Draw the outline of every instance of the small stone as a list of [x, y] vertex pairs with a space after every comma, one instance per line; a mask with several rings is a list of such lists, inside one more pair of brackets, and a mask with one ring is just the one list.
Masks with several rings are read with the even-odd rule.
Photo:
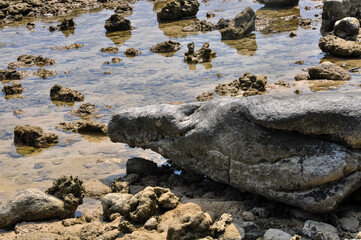
[[340, 238], [337, 229], [333, 226], [322, 222], [318, 222], [310, 220], [307, 220], [304, 225], [303, 230], [302, 228], [302, 233], [307, 236], [311, 238], [311, 239], [315, 239], [317, 234], [323, 233], [322, 234], [329, 240], [340, 240]]
[[256, 224], [253, 222], [244, 222], [239, 226], [242, 227], [244, 229], [245, 233], [245, 238], [248, 239], [256, 239], [262, 236], [262, 231], [260, 227]]
[[60, 86], [61, 85], [56, 84], [51, 88], [50, 93], [51, 100], [56, 101], [70, 102], [79, 101], [83, 101], [84, 99], [84, 95], [76, 91], [69, 88]]
[[14, 110], [13, 114], [15, 115], [19, 115], [23, 113], [23, 110], [19, 109], [15, 109], [17, 110]]
[[49, 31], [52, 32], [56, 31], [57, 30], [57, 26], [52, 25], [52, 26], [49, 27]]
[[137, 50], [133, 48], [129, 48], [125, 50], [124, 54], [128, 57], [133, 57], [137, 56], [141, 54], [141, 51]]
[[252, 211], [255, 215], [260, 217], [263, 218], [267, 218], [270, 214], [269, 209], [267, 208], [258, 207], [254, 207], [252, 210]]
[[278, 229], [268, 229], [263, 236], [263, 240], [289, 240], [293, 237], [291, 235], [285, 232]]
[[132, 174], [137, 174], [144, 177], [145, 176], [157, 174], [158, 170], [157, 164], [152, 161], [141, 158], [132, 158], [128, 160], [126, 164], [126, 171], [127, 175]]
[[296, 32], [292, 31], [289, 35], [292, 39], [294, 37], [297, 36]]
[[76, 25], [73, 19], [65, 19], [60, 23], [62, 24], [58, 25], [58, 28], [63, 31], [66, 30], [71, 30], [76, 28]]
[[157, 218], [153, 217], [150, 217], [152, 218], [148, 219], [144, 225], [144, 227], [148, 230], [152, 230], [156, 229], [158, 225], [158, 221]]
[[340, 224], [343, 230], [344, 229], [345, 231], [356, 232], [358, 227], [360, 222], [359, 221], [356, 217], [344, 217], [340, 219], [339, 220]]
[[118, 50], [120, 50], [116, 47], [109, 47], [105, 48], [101, 48], [101, 52], [114, 53], [118, 53]]
[[295, 62], [295, 64], [299, 64], [300, 65], [304, 64], [304, 61], [303, 60], [299, 60]]
[[244, 221], [253, 221], [255, 220], [255, 216], [254, 216], [253, 212], [249, 211], [246, 211], [242, 213], [242, 217]]

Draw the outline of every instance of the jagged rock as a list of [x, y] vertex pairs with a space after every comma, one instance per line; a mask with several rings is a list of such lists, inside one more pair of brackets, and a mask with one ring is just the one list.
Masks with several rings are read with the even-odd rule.
[[18, 83], [14, 83], [11, 85], [4, 85], [3, 89], [2, 87], [2, 92], [6, 95], [8, 95], [21, 94], [23, 90], [24, 89], [22, 84]]
[[40, 78], [47, 79], [47, 78], [55, 76], [57, 74], [56, 71], [52, 70], [49, 70], [42, 68], [38, 70], [37, 73], [37, 74]]
[[167, 210], [172, 209], [176, 207], [179, 201], [178, 197], [177, 197], [166, 188], [156, 187], [148, 187], [134, 195], [128, 194], [118, 193], [114, 193], [108, 194], [102, 198], [103, 211], [106, 218], [108, 218], [115, 213], [119, 213], [132, 221], [142, 223], [146, 222], [149, 218], [159, 213], [159, 210]]
[[270, 6], [285, 7], [298, 5], [299, 0], [257, 0], [261, 3], [265, 4], [266, 6]]
[[191, 18], [195, 17], [197, 13], [199, 8], [199, 4], [197, 0], [173, 0], [165, 5], [157, 14], [157, 17], [159, 21], [174, 21], [186, 18]]
[[182, 29], [182, 31], [187, 32], [194, 32], [203, 31], [201, 32], [209, 31], [213, 31], [215, 28], [214, 24], [211, 23], [206, 21], [207, 20], [203, 20], [199, 22], [194, 22], [190, 25], [187, 26]]
[[119, 223], [118, 230], [123, 233], [131, 233], [135, 231], [136, 229], [133, 224], [129, 223], [128, 221], [124, 220]]
[[129, 48], [125, 50], [124, 54], [128, 57], [133, 57], [137, 56], [141, 54], [141, 51], [137, 50], [133, 48]]
[[344, 81], [349, 80], [351, 79], [351, 75], [345, 70], [337, 65], [333, 63], [327, 61], [315, 66], [311, 67], [307, 69], [308, 71], [309, 79], [318, 79], [337, 80]]
[[151, 52], [158, 53], [169, 53], [178, 51], [180, 49], [180, 45], [182, 45], [178, 42], [174, 42], [176, 41], [169, 40], [169, 41], [162, 42], [155, 45], [150, 49]]
[[360, 25], [360, 23], [358, 19], [353, 17], [346, 17], [336, 22], [334, 26], [334, 34], [339, 37], [344, 38], [351, 37], [356, 38], [357, 34], [358, 36]]
[[142, 177], [146, 177], [145, 176], [157, 174], [158, 170], [157, 164], [152, 161], [141, 158], [139, 158], [135, 157], [135, 158], [128, 159], [127, 163], [126, 164], [126, 171], [127, 175], [134, 174], [136, 174]]
[[0, 70], [0, 80], [21, 80], [23, 77], [21, 73], [21, 72], [14, 70]]
[[71, 111], [72, 114], [76, 115], [81, 118], [86, 118], [97, 117], [96, 113], [99, 111], [95, 108], [95, 104], [87, 103], [83, 103], [85, 104], [80, 105], [78, 109]]
[[58, 218], [59, 219], [74, 217], [75, 210], [67, 207], [63, 201], [53, 196], [47, 194], [37, 189], [27, 189], [18, 193], [13, 197], [8, 202], [3, 205], [0, 211], [0, 229], [12, 227], [17, 223], [25, 221], [40, 221], [54, 219]]
[[54, 196], [64, 201], [64, 207], [70, 210], [74, 213], [76, 211], [77, 207], [83, 203], [84, 194], [84, 190], [83, 183], [78, 177], [73, 178], [72, 176], [63, 176], [59, 178], [53, 183], [53, 186], [46, 190], [46, 193]]
[[202, 48], [195, 52], [194, 49], [194, 42], [188, 44], [188, 52], [185, 53], [184, 60], [186, 62], [192, 64], [207, 62], [210, 62], [212, 58], [215, 58], [216, 56], [216, 52], [215, 52], [209, 48], [209, 43], [204, 43], [202, 47]]
[[[255, 28], [256, 15], [254, 11], [251, 7], [247, 7], [233, 19], [228, 24], [227, 28], [221, 29], [220, 32], [222, 36], [222, 40], [226, 40], [239, 39], [244, 37], [256, 29]], [[220, 25], [218, 22], [217, 26], [220, 27]]]
[[116, 47], [108, 47], [106, 48], [101, 48], [101, 52], [114, 53], [118, 53], [119, 49]]
[[29, 55], [22, 55], [17, 58], [17, 62], [13, 62], [8, 64], [8, 68], [10, 69], [14, 69], [19, 68], [25, 66], [31, 66], [36, 65], [40, 67], [46, 66], [53, 65], [55, 64], [55, 60], [45, 57], [44, 57], [41, 55], [37, 56]]
[[26, 145], [38, 148], [44, 148], [52, 146], [58, 143], [58, 137], [56, 134], [50, 133], [44, 133], [42, 129], [42, 128], [34, 126], [26, 125], [24, 126], [16, 126], [14, 130], [14, 142], [17, 143]]
[[340, 20], [346, 17], [355, 17], [359, 20], [361, 19], [360, 12], [359, 14], [359, 10], [361, 7], [361, 2], [358, 0], [324, 0], [323, 5], [322, 19], [322, 23], [321, 30], [326, 32], [331, 31], [332, 31], [336, 21]]
[[242, 96], [260, 95], [261, 94], [267, 93], [265, 87], [267, 83], [267, 76], [263, 75], [255, 76], [257, 75], [251, 75], [251, 74], [247, 72], [241, 77], [227, 84], [220, 84], [215, 87], [215, 92], [220, 95], [222, 96], [229, 95], [233, 97]]
[[57, 84], [53, 86], [50, 91], [50, 96], [52, 101], [58, 101], [69, 102], [82, 101], [84, 100], [84, 96], [83, 94], [69, 88], [60, 86], [60, 85]]
[[306, 221], [302, 230], [302, 233], [312, 239], [316, 239], [317, 234], [318, 235], [324, 235], [322, 236], [325, 237], [320, 239], [336, 240], [340, 240], [339, 234], [337, 230], [334, 226], [321, 222], [311, 221], [313, 220], [309, 220], [307, 221]]
[[214, 223], [210, 228], [213, 234], [211, 235], [215, 235], [224, 232], [227, 226], [232, 223], [233, 219], [231, 215], [229, 214], [223, 213], [225, 214], [222, 214], [219, 220], [215, 222]]
[[343, 57], [357, 57], [361, 56], [361, 42], [352, 41], [348, 41], [342, 38], [340, 38], [334, 35], [329, 35], [324, 37], [320, 38], [319, 42], [319, 46], [322, 51], [325, 52], [330, 53], [336, 56]]
[[285, 232], [278, 229], [274, 229], [270, 228], [272, 229], [268, 229], [263, 236], [262, 240], [289, 240], [293, 237], [291, 235]]
[[66, 131], [68, 131], [80, 133], [96, 133], [107, 134], [107, 125], [105, 124], [96, 122], [92, 120], [75, 120], [77, 121], [69, 122], [63, 122], [59, 123], [58, 127]]
[[196, 100], [200, 102], [203, 102], [208, 101], [213, 99], [214, 95], [214, 93], [210, 92], [207, 92], [203, 93], [201, 95], [197, 96]]
[[111, 17], [106, 20], [104, 28], [109, 32], [118, 31], [123, 31], [130, 30], [132, 29], [131, 24], [131, 22], [127, 19], [123, 18], [121, 14], [112, 14]]
[[328, 212], [334, 210], [343, 199], [361, 186], [359, 166], [359, 154], [356, 150], [361, 148], [361, 112], [359, 103], [361, 99], [360, 91], [336, 93], [324, 92], [315, 94], [289, 95], [284, 94], [272, 95], [262, 95], [256, 97], [214, 100], [209, 102], [178, 105], [158, 105], [124, 110], [113, 117], [109, 124], [108, 135], [113, 142], [123, 142], [133, 147], [140, 147], [158, 152], [182, 168], [207, 176], [213, 180], [229, 184], [237, 188], [259, 194], [265, 197], [299, 207], [311, 212]]
[[64, 19], [61, 23], [61, 24], [57, 26], [61, 31], [70, 30], [75, 29], [76, 27], [76, 25], [73, 19]]
[[115, 179], [111, 186], [111, 191], [114, 193], [129, 193], [129, 183], [125, 181], [122, 181], [122, 178], [117, 178], [119, 179]]

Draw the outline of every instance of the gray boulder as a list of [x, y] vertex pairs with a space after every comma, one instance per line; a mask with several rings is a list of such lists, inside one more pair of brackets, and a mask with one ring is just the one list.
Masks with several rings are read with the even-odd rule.
[[266, 6], [270, 6], [285, 7], [298, 5], [299, 0], [257, 0], [261, 3], [265, 4]]
[[54, 219], [62, 219], [66, 218], [73, 217], [76, 209], [70, 209], [66, 207], [63, 201], [53, 196], [47, 194], [37, 189], [28, 189], [18, 193], [10, 200], [4, 205], [0, 211], [0, 229], [12, 227], [17, 223], [25, 221], [38, 221]]
[[186, 18], [194, 18], [196, 15], [199, 9], [199, 4], [197, 0], [173, 0], [165, 5], [157, 14], [157, 17], [159, 21], [173, 21], [180, 20]]
[[350, 37], [354, 38], [358, 35], [360, 26], [360, 23], [358, 19], [353, 17], [347, 17], [337, 21], [334, 26], [334, 34], [339, 37], [344, 38]]
[[324, 93], [296, 95], [264, 95], [245, 98], [215, 100], [203, 103], [192, 103], [175, 106], [165, 104], [124, 110], [113, 117], [109, 123], [109, 136], [112, 141], [126, 143], [133, 147], [151, 149], [170, 159], [180, 167], [205, 175], [214, 180], [279, 201], [313, 212], [331, 212], [348, 195], [361, 186], [361, 173], [358, 169], [360, 156], [356, 150], [361, 148], [361, 98], [360, 91], [340, 93]]
[[324, 31], [329, 32], [327, 31], [332, 31], [336, 21], [340, 20], [346, 17], [356, 17], [359, 21], [361, 18], [361, 14], [360, 16], [359, 10], [361, 7], [361, 1], [357, 0], [324, 0], [323, 4], [322, 23], [321, 30]]
[[254, 11], [251, 7], [247, 7], [233, 19], [229, 22], [228, 27], [220, 30], [220, 32], [222, 36], [222, 40], [226, 40], [239, 39], [244, 37], [256, 29], [255, 28], [256, 15]]

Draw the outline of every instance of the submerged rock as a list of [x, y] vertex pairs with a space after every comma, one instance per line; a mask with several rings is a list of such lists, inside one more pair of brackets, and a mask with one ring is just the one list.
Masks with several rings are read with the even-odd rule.
[[123, 18], [121, 14], [112, 14], [111, 17], [106, 20], [104, 28], [109, 32], [118, 31], [123, 31], [130, 30], [132, 29], [131, 24], [131, 22], [127, 19]]
[[85, 104], [80, 105], [78, 109], [71, 111], [72, 114], [76, 115], [81, 118], [86, 118], [97, 117], [96, 113], [99, 111], [95, 108], [95, 104], [87, 103], [83, 103]]
[[125, 50], [124, 54], [128, 57], [134, 57], [140, 55], [141, 55], [141, 51], [137, 50], [133, 48], [129, 48]]
[[25, 66], [32, 66], [36, 65], [40, 67], [53, 65], [55, 64], [55, 60], [45, 57], [44, 57], [41, 55], [37, 56], [29, 55], [22, 55], [17, 58], [17, 62], [13, 62], [8, 64], [8, 68], [10, 69], [14, 69], [19, 68]]
[[141, 158], [132, 158], [128, 160], [126, 164], [126, 171], [127, 175], [134, 174], [136, 174], [142, 177], [155, 174], [159, 171], [158, 170], [157, 164], [152, 161]]
[[34, 126], [26, 125], [24, 126], [16, 126], [14, 130], [14, 142], [17, 143], [26, 145], [38, 148], [46, 148], [54, 145], [59, 142], [58, 141], [58, 137], [56, 134], [50, 133], [44, 133], [42, 129], [42, 128]]
[[311, 212], [329, 212], [335, 209], [344, 198], [360, 187], [359, 155], [358, 151], [361, 147], [361, 111], [359, 103], [361, 99], [360, 90], [355, 92], [339, 93], [326, 92], [314, 94], [290, 95], [283, 94], [231, 99], [214, 100], [203, 103], [195, 103], [179, 105], [158, 105], [124, 110], [113, 117], [109, 124], [108, 135], [113, 142], [123, 142], [130, 146], [154, 150], [183, 168], [204, 175], [214, 180], [275, 200], [299, 207]]
[[197, 0], [172, 0], [172, 1], [168, 3], [157, 13], [157, 17], [159, 21], [173, 21], [180, 20], [186, 18], [191, 18], [195, 17], [199, 9], [199, 4]]
[[263, 75], [255, 76], [257, 75], [251, 75], [251, 74], [247, 72], [241, 77], [227, 84], [220, 84], [215, 87], [215, 92], [220, 95], [223, 96], [228, 95], [233, 97], [242, 96], [249, 96], [258, 95], [262, 94], [267, 93], [265, 88], [267, 83], [267, 76]]
[[336, 240], [340, 240], [340, 238], [337, 230], [334, 226], [321, 222], [314, 221], [310, 220], [309, 220], [307, 221], [306, 221], [302, 230], [302, 233], [308, 237], [312, 239], [321, 239]]
[[184, 57], [184, 61], [191, 64], [194, 64], [206, 62], [210, 62], [212, 58], [215, 58], [216, 56], [216, 52], [215, 52], [209, 48], [209, 43], [204, 43], [202, 47], [202, 48], [195, 52], [194, 49], [194, 42], [188, 44], [188, 52], [186, 52]]
[[24, 88], [22, 84], [18, 83], [14, 83], [11, 85], [5, 85], [2, 90], [2, 92], [6, 95], [8, 95], [21, 94]]
[[[247, 7], [233, 19], [229, 22], [228, 26], [220, 31], [220, 32], [222, 36], [222, 40], [226, 40], [239, 39], [244, 37], [256, 29], [255, 28], [256, 15], [254, 11], [251, 7]], [[220, 24], [216, 24], [219, 26], [220, 28]]]
[[0, 211], [0, 229], [12, 227], [17, 223], [25, 221], [29, 222], [36, 221], [41, 221], [55, 219], [62, 219], [72, 217], [74, 217], [75, 210], [69, 208], [65, 205], [63, 201], [53, 196], [47, 194], [37, 189], [27, 189], [16, 194], [13, 198], [3, 205]]
[[118, 53], [119, 50], [118, 47], [108, 47], [106, 48], [101, 48], [101, 52], [114, 53]]
[[298, 5], [299, 1], [300, 0], [257, 0], [261, 3], [266, 4], [264, 5], [269, 6], [286, 7]]
[[52, 70], [49, 70], [42, 68], [38, 70], [37, 73], [37, 74], [40, 78], [47, 79], [47, 78], [55, 76], [57, 74], [56, 71]]
[[334, 35], [329, 35], [324, 37], [320, 38], [319, 42], [319, 46], [322, 51], [325, 52], [330, 53], [336, 56], [343, 57], [357, 57], [361, 56], [361, 42], [353, 41], [348, 41], [342, 38], [338, 37]]
[[21, 80], [23, 77], [21, 73], [21, 72], [14, 70], [0, 70], [0, 80]]
[[187, 26], [182, 29], [182, 31], [187, 32], [196, 32], [201, 31], [203, 32], [208, 31], [212, 31], [216, 28], [213, 23], [209, 22], [205, 21], [207, 20], [203, 20], [199, 22], [194, 22], [190, 25]]
[[46, 190], [46, 193], [54, 196], [64, 201], [64, 207], [68, 209], [72, 212], [75, 213], [77, 207], [83, 203], [84, 194], [84, 190], [83, 183], [78, 177], [73, 178], [72, 176], [63, 176], [59, 178], [53, 183], [53, 186]]
[[92, 120], [75, 120], [77, 121], [69, 122], [63, 122], [59, 123], [58, 127], [66, 131], [68, 131], [80, 133], [96, 133], [107, 134], [107, 125], [105, 124], [96, 122]]
[[169, 53], [178, 51], [180, 49], [180, 45], [182, 45], [178, 42], [174, 42], [176, 41], [169, 40], [169, 41], [162, 42], [155, 45], [151, 47], [150, 51], [156, 53]]
[[133, 11], [132, 5], [131, 7], [128, 3], [122, 3], [116, 8], [115, 13], [121, 14], [130, 13]]
[[208, 101], [213, 99], [214, 95], [214, 93], [210, 92], [207, 92], [203, 93], [201, 95], [197, 96], [196, 100], [200, 102], [203, 102]]
[[70, 19], [65, 19], [57, 26], [59, 30], [63, 31], [67, 30], [71, 30], [76, 28], [76, 25], [73, 19], [72, 18]]
[[53, 86], [50, 91], [50, 96], [52, 101], [58, 101], [69, 102], [82, 101], [84, 100], [84, 96], [83, 94], [69, 88], [60, 86], [60, 85], [57, 84]]
[[349, 80], [351, 79], [351, 75], [345, 70], [337, 65], [333, 63], [326, 61], [316, 66], [308, 68], [307, 70], [308, 70], [309, 79], [320, 79], [335, 80], [344, 81]]
[[339, 37], [344, 38], [350, 37], [352, 38], [356, 38], [357, 34], [358, 36], [360, 25], [360, 23], [358, 19], [353, 17], [346, 17], [336, 22], [334, 26], [334, 34]]

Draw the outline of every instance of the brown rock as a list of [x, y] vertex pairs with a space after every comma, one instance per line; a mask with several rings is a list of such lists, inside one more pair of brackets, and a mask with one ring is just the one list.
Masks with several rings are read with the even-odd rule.
[[38, 148], [44, 148], [52, 146], [57, 143], [58, 143], [58, 136], [52, 133], [44, 133], [42, 129], [39, 127], [27, 125], [23, 126], [16, 126], [14, 130], [14, 142], [17, 143], [26, 145]]
[[107, 133], [107, 125], [105, 124], [96, 122], [92, 120], [76, 120], [78, 121], [68, 122], [63, 122], [59, 123], [58, 127], [66, 131], [68, 131], [80, 133], [100, 133], [106, 135]]
[[2, 90], [2, 92], [6, 95], [8, 95], [21, 94], [23, 90], [24, 89], [22, 84], [18, 83], [15, 83], [11, 85], [5, 85]]
[[60, 85], [57, 84], [53, 86], [50, 91], [50, 96], [52, 101], [59, 101], [68, 102], [83, 101], [84, 99], [84, 95], [76, 91], [69, 88], [60, 86]]

